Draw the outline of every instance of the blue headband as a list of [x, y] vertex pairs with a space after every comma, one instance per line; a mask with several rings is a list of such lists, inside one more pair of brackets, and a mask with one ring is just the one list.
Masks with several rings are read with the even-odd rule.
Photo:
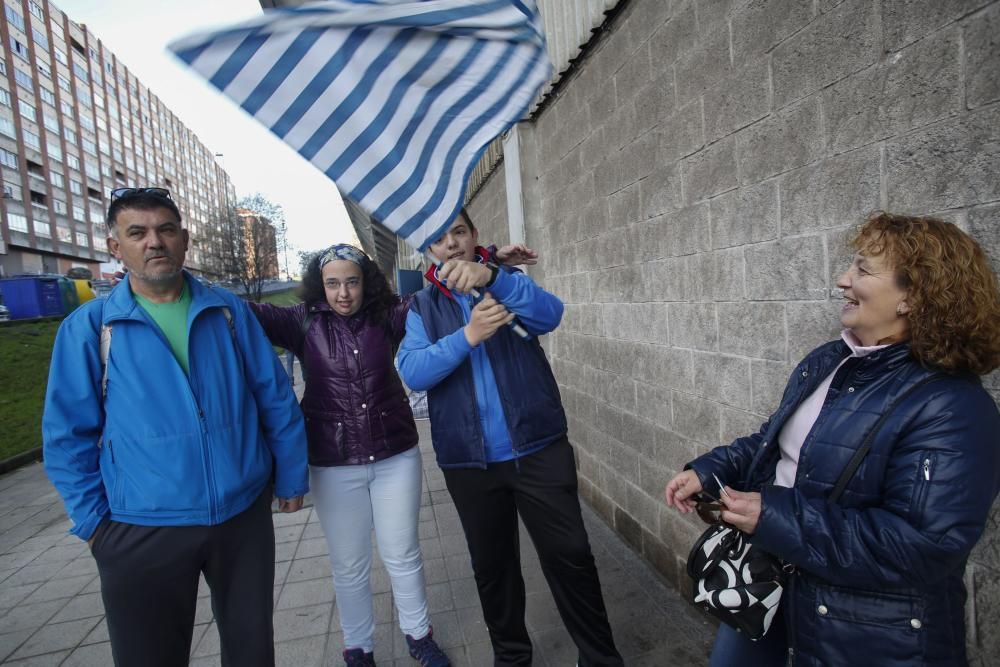
[[354, 246], [347, 244], [336, 244], [327, 249], [321, 256], [319, 262], [319, 268], [321, 269], [331, 261], [342, 260], [350, 261], [364, 268], [364, 262], [369, 259], [364, 252]]

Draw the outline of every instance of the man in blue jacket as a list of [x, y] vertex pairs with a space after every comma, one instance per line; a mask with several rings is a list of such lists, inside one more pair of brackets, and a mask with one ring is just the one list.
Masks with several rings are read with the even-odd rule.
[[[486, 264], [477, 244], [478, 234], [464, 210], [442, 237], [431, 245], [431, 252], [444, 266], [427, 274], [431, 284], [415, 296], [406, 324], [406, 334], [397, 356], [397, 368], [408, 387], [427, 391], [433, 444], [467, 539], [477, 586], [497, 665], [531, 665], [532, 647], [525, 624], [525, 589], [520, 567], [518, 519], [520, 515], [538, 552], [542, 568], [564, 624], [579, 650], [579, 665], [622, 665], [622, 660], [615, 647], [579, 503], [574, 453], [567, 438], [567, 424], [555, 379], [537, 338], [523, 340], [507, 325], [515, 317], [533, 337], [547, 333], [559, 326], [564, 304], [520, 272]], [[479, 302], [465, 294], [474, 287], [487, 291]]]
[[227, 292], [206, 287], [182, 269], [189, 237], [168, 191], [161, 188], [122, 188], [111, 192], [108, 248], [130, 270], [107, 298], [86, 303], [63, 321], [54, 344], [43, 420], [44, 459], [47, 474], [63, 498], [73, 525], [71, 533], [87, 541], [98, 565], [113, 655], [117, 665], [188, 665], [200, 574], [208, 581], [221, 642], [223, 665], [273, 666], [272, 610], [275, 548], [270, 508], [272, 485], [283, 511], [297, 511], [307, 490], [307, 457], [303, 418], [285, 374], [259, 324], [242, 301]]

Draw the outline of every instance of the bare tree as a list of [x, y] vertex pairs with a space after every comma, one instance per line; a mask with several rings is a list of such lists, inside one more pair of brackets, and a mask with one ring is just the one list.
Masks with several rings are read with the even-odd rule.
[[226, 240], [225, 273], [240, 286], [247, 299], [260, 302], [266, 280], [278, 278], [278, 259], [275, 224], [284, 224], [284, 214], [281, 206], [271, 202], [259, 192], [239, 201], [237, 205], [222, 212], [224, 233]]

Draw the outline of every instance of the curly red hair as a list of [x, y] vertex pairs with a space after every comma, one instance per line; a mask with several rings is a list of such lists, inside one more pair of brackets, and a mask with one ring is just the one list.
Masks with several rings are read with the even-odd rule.
[[923, 364], [951, 372], [969, 371], [982, 375], [1000, 366], [1000, 289], [983, 250], [974, 240], [953, 224], [931, 217], [897, 215], [879, 211], [870, 215], [849, 244], [858, 252], [867, 256], [883, 255], [895, 272], [898, 286], [907, 292], [906, 302], [911, 307], [907, 316], [911, 350], [914, 357]]

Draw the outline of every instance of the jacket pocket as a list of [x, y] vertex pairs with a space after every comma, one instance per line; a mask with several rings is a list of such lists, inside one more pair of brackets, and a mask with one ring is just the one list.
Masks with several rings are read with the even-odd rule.
[[831, 664], [918, 664], [922, 661], [925, 639], [925, 602], [921, 596], [898, 593], [879, 592], [819, 584], [811, 613], [816, 628], [817, 652], [828, 656]]
[[305, 419], [307, 439], [309, 447], [310, 459], [322, 462], [331, 460], [342, 461], [348, 459], [348, 449], [346, 441], [346, 426], [342, 416], [331, 412], [309, 408], [303, 408]]

